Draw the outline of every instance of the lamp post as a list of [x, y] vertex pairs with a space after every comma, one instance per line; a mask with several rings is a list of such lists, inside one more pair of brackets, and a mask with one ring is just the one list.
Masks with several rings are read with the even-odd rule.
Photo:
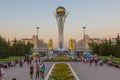
[[84, 38], [83, 36], [84, 42], [84, 53], [85, 51], [85, 31], [86, 27], [83, 27], [84, 33]]
[[39, 27], [36, 27], [37, 31], [37, 44], [36, 49], [37, 47], [37, 54], [38, 52], [38, 31]]

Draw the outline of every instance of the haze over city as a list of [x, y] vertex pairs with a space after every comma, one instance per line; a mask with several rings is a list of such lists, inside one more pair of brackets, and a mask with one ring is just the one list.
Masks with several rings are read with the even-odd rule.
[[117, 34], [120, 33], [120, 0], [1, 0], [0, 3], [0, 34], [7, 39], [13, 40], [16, 36], [17, 39], [26, 38], [30, 38], [34, 35], [36, 35], [36, 27], [40, 27], [39, 32], [39, 39], [43, 39], [47, 44], [50, 38], [53, 39], [54, 48], [58, 46], [58, 27], [57, 22], [54, 15], [55, 11], [57, 7], [61, 6], [65, 7], [67, 12], [68, 12], [68, 15], [65, 22], [64, 31], [64, 37], [65, 47], [69, 46], [68, 45], [69, 39], [72, 38], [76, 40], [77, 41], [83, 38], [83, 29], [82, 27], [86, 26], [86, 34], [87, 34], [92, 38], [109, 38], [116, 37]]

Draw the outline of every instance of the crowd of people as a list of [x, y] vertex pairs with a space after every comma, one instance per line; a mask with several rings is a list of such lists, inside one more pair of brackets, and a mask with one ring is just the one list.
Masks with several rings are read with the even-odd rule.
[[112, 56], [110, 56], [110, 57], [107, 61], [107, 59], [98, 58], [98, 55], [96, 54], [92, 55], [88, 54], [90, 55], [80, 55], [77, 60], [85, 63], [89, 63], [90, 66], [94, 63], [96, 67], [98, 65], [103, 66], [103, 64], [107, 64], [108, 66], [112, 66], [118, 68], [120, 68], [120, 63], [118, 62], [113, 61]]
[[[16, 60], [12, 60], [10, 61], [5, 62], [1, 64], [0, 65], [0, 80], [4, 80], [4, 75], [5, 69], [15, 66], [17, 66], [15, 65], [19, 62]], [[15, 78], [12, 80], [17, 80]]]
[[[35, 76], [35, 79], [39, 79], [40, 78], [44, 79], [45, 67], [45, 66], [42, 60], [40, 60], [40, 56], [38, 55], [36, 56], [30, 56], [27, 61], [27, 63], [29, 67], [29, 73], [32, 80]], [[21, 68], [22, 66], [22, 61], [20, 64]], [[36, 76], [32, 75], [34, 74], [34, 71]], [[33, 64], [33, 60], [35, 63], [36, 64]]]
[[[21, 68], [25, 66], [22, 65], [26, 62], [26, 64], [27, 64], [29, 69], [29, 73], [27, 74], [30, 74], [30, 78], [32, 79], [36, 79], [36, 80], [40, 79], [44, 79], [45, 67], [45, 66], [42, 60], [41, 60], [39, 55], [37, 56], [33, 57], [35, 56], [28, 56], [30, 57], [26, 60], [18, 60], [20, 61], [16, 60], [11, 60], [9, 63], [8, 61], [7, 68], [12, 66], [16, 66], [14, 65], [19, 64], [19, 68], [20, 66]], [[90, 67], [91, 66], [94, 64], [97, 68], [98, 65], [103, 66], [103, 62], [104, 64], [105, 62], [103, 59], [98, 58], [98, 55], [96, 54], [92, 55], [80, 55], [77, 60], [79, 60], [84, 63], [88, 63]], [[5, 66], [0, 65], [0, 80], [4, 80], [4, 74], [5, 70], [4, 72]], [[109, 61], [106, 62], [108, 65], [114, 65], [111, 57], [109, 60]], [[18, 80], [15, 78], [11, 79], [14, 80]], [[33, 75], [34, 73], [35, 75], [36, 76]]]
[[[40, 60], [40, 56], [32, 57], [34, 56], [28, 56], [30, 57], [26, 60], [22, 60], [16, 61], [14, 60], [7, 62], [6, 67], [2, 65], [0, 65], [0, 80], [6, 80], [4, 78], [4, 74], [5, 70], [3, 70], [12, 66], [14, 66], [18, 64], [20, 68], [21, 66], [21, 68], [25, 66], [22, 65], [26, 62], [28, 64], [29, 72], [28, 74], [30, 74], [30, 78], [32, 79], [36, 78], [34, 79], [44, 79], [45, 67], [45, 66], [42, 60]], [[15, 78], [11, 79], [14, 80], [18, 80]], [[34, 74], [37, 76], [32, 75]]]
[[87, 55], [81, 55], [79, 58], [80, 61], [85, 63], [89, 63], [90, 66], [94, 63], [95, 66], [99, 65], [103, 66], [103, 59], [99, 59], [97, 54], [93, 54], [95, 55], [85, 56]]
[[[28, 65], [30, 65], [30, 73], [31, 79], [33, 79], [34, 69], [35, 67], [35, 73], [36, 71], [35, 75], [36, 74], [35, 78], [38, 79], [40, 78], [44, 78], [45, 68], [45, 66], [43, 62], [40, 62], [40, 57], [39, 57], [35, 59], [35, 63], [37, 64], [33, 65], [32, 60], [29, 59], [27, 62], [28, 62]], [[39, 60], [39, 61], [38, 62], [38, 60]]]

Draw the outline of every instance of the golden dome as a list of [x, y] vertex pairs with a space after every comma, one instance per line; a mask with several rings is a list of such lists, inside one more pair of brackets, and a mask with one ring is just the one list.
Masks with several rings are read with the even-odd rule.
[[56, 14], [60, 16], [61, 16], [65, 15], [66, 11], [64, 7], [61, 6], [56, 9]]

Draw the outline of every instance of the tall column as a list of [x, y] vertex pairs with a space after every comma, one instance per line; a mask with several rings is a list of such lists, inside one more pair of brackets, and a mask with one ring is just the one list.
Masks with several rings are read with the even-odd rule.
[[62, 17], [61, 15], [59, 18], [59, 23], [58, 27], [59, 37], [58, 36], [59, 42], [59, 47], [61, 50], [64, 46], [64, 34], [63, 36], [64, 32], [63, 34], [64, 30], [64, 27]]
[[86, 27], [83, 27], [84, 33], [84, 38], [83, 36], [84, 42], [84, 53], [85, 51], [85, 47], [86, 49], [85, 42], [85, 31]]
[[37, 51], [36, 51], [38, 54], [38, 31], [39, 27], [36, 27], [37, 31], [37, 47], [36, 45]]
[[64, 25], [65, 21], [67, 14], [66, 16], [66, 11], [64, 7], [61, 6], [56, 9], [56, 14], [55, 15], [58, 25], [58, 32], [59, 38], [58, 36], [59, 44], [59, 48], [62, 50], [64, 46]]

